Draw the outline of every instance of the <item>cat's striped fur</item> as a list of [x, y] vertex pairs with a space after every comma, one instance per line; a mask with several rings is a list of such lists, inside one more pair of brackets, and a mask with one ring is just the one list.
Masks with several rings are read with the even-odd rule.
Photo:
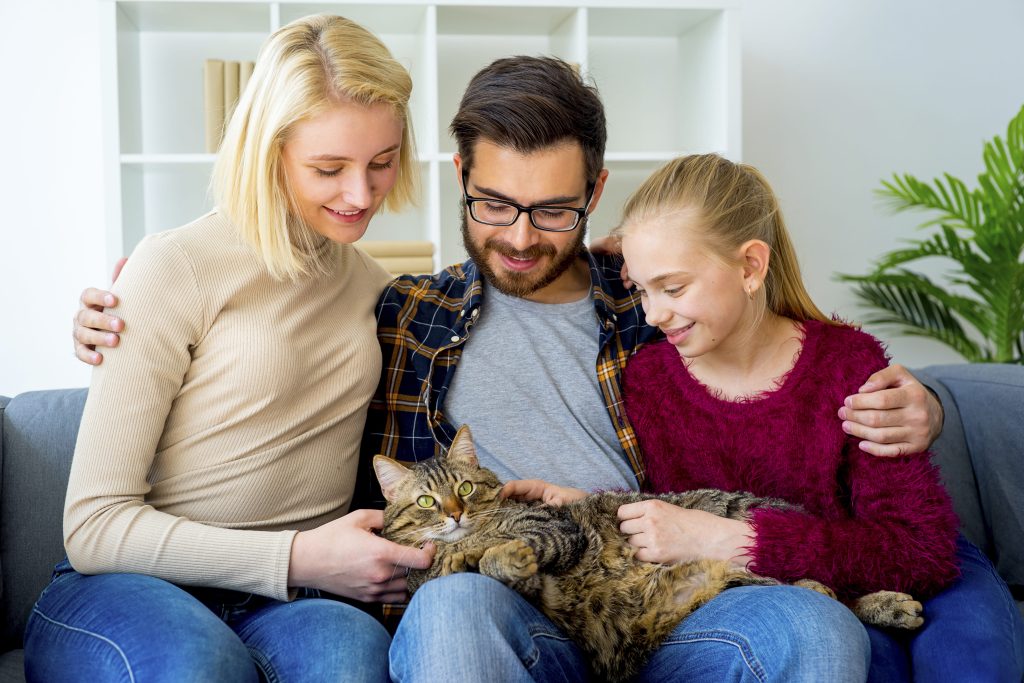
[[[500, 499], [501, 481], [489, 470], [479, 467], [468, 428], [461, 428], [448, 455], [408, 467], [381, 455], [373, 463], [387, 501], [382, 536], [401, 544], [419, 546], [430, 539], [438, 546], [432, 568], [409, 572], [409, 593], [433, 577], [474, 570], [505, 583], [531, 600], [583, 650], [599, 680], [624, 681], [639, 671], [650, 654], [683, 618], [727, 588], [743, 585], [771, 585], [779, 582], [738, 568], [725, 561], [705, 560], [669, 565], [649, 563], [634, 559], [634, 549], [618, 529], [617, 509], [620, 505], [654, 497], [683, 507], [743, 520], [752, 506], [794, 507], [783, 501], [709, 489], [655, 496], [629, 492], [604, 492], [558, 507]], [[884, 625], [918, 626], [920, 605], [904, 594], [886, 592], [864, 606], [881, 614]], [[811, 580], [800, 584], [830, 595], [829, 589]], [[913, 617], [918, 624], [904, 623]]]

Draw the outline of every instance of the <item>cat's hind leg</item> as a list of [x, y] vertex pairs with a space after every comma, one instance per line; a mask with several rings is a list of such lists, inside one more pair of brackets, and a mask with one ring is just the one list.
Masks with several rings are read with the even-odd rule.
[[736, 568], [727, 562], [712, 560], [699, 560], [672, 566], [667, 573], [671, 577], [670, 581], [673, 586], [673, 602], [682, 609], [677, 613], [682, 617], [707, 603], [721, 592], [730, 588], [753, 585], [779, 585], [779, 581]]
[[815, 591], [833, 599], [838, 599], [836, 593], [830, 588], [824, 584], [812, 579], [801, 579], [794, 582], [793, 585]]
[[907, 629], [915, 629], [921, 626], [924, 622], [922, 615], [923, 607], [921, 603], [908, 594], [894, 591], [878, 591], [856, 599], [852, 605], [852, 609], [859, 619], [865, 623], [877, 626]]

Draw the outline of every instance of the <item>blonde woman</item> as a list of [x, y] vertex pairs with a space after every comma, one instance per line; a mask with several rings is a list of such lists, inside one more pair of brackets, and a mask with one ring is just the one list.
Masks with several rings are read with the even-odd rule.
[[372, 617], [334, 596], [375, 602], [404, 596], [406, 567], [428, 567], [431, 553], [394, 545], [372, 534], [382, 521], [380, 511], [349, 512], [366, 409], [380, 377], [381, 356], [375, 333], [374, 306], [389, 275], [353, 245], [382, 206], [399, 207], [412, 198], [414, 153], [408, 111], [411, 79], [375, 36], [341, 17], [315, 16], [296, 21], [273, 34], [260, 53], [254, 75], [229, 125], [213, 171], [216, 210], [179, 229], [147, 237], [138, 247], [116, 283], [131, 343], [108, 352], [106, 362], [94, 371], [71, 472], [64, 521], [67, 554], [33, 610], [26, 632], [26, 672], [30, 681], [121, 680], [149, 681], [387, 680], [388, 635]]

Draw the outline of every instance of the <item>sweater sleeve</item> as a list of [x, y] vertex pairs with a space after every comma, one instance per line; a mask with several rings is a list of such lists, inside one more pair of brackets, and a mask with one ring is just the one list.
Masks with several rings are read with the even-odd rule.
[[117, 311], [126, 323], [122, 344], [106, 353], [105, 362], [94, 370], [72, 464], [64, 514], [64, 540], [70, 562], [81, 573], [132, 572], [150, 575], [181, 584], [214, 586], [256, 593], [279, 599], [288, 599], [287, 577], [294, 530], [277, 532], [220, 528], [162, 512], [145, 503], [150, 489], [148, 478], [161, 443], [165, 422], [189, 368], [192, 348], [201, 340], [210, 322], [203, 300], [204, 295], [188, 257], [174, 241], [162, 234], [146, 238], [131, 256], [115, 287], [122, 302]]
[[[808, 577], [822, 582], [848, 598], [879, 590], [897, 590], [925, 598], [949, 584], [959, 573], [955, 556], [958, 522], [949, 497], [927, 453], [896, 457], [876, 457], [859, 449], [859, 438], [845, 437], [838, 490], [848, 514], [841, 518], [823, 518], [807, 513], [764, 508], [755, 511], [752, 518], [755, 534], [751, 571], [787, 581]], [[865, 350], [869, 361], [851, 376], [860, 380], [887, 364], [882, 349], [872, 338], [873, 348]]]

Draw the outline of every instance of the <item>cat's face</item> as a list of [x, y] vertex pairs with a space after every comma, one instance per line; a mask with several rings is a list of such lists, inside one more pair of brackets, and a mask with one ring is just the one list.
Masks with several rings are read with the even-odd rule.
[[472, 533], [482, 520], [495, 513], [502, 502], [498, 495], [503, 484], [490, 470], [480, 467], [468, 427], [462, 426], [447, 454], [409, 467], [382, 455], [374, 456], [374, 467], [386, 500], [384, 534], [389, 539], [408, 545], [419, 545], [428, 540], [451, 542], [457, 541]]

